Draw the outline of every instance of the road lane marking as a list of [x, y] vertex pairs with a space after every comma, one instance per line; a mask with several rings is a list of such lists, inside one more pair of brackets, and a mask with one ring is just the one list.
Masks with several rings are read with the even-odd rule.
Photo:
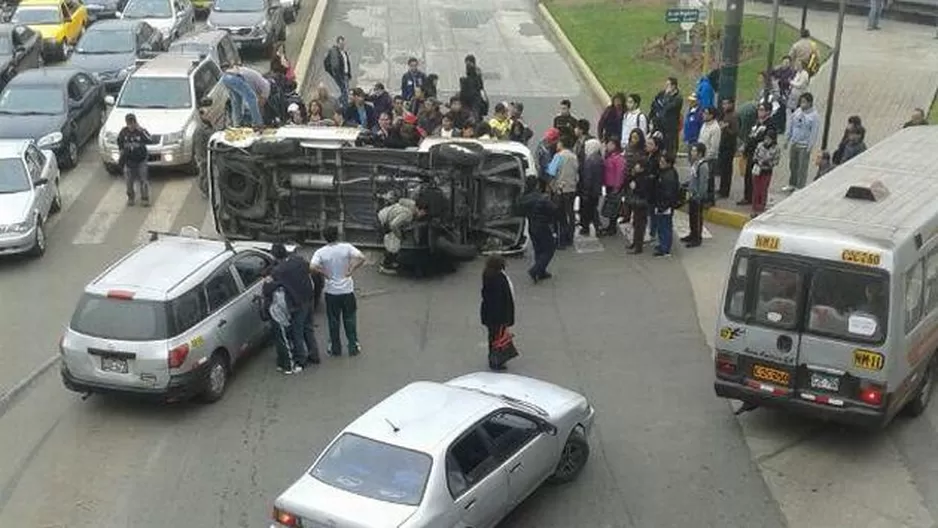
[[116, 178], [112, 183], [105, 195], [74, 238], [72, 242], [75, 245], [88, 245], [103, 244], [108, 232], [126, 209], [126, 189], [124, 181]]
[[97, 172], [90, 167], [78, 168], [66, 175], [60, 175], [59, 193], [60, 192], [62, 206], [59, 212], [51, 216], [46, 224], [47, 229], [51, 230], [62, 218], [75, 203], [78, 197], [92, 180], [96, 176]]
[[137, 234], [135, 244], [145, 243], [149, 238], [149, 231], [167, 232], [171, 230], [175, 219], [179, 215], [194, 184], [195, 178], [175, 178], [166, 181], [150, 208], [146, 218]]

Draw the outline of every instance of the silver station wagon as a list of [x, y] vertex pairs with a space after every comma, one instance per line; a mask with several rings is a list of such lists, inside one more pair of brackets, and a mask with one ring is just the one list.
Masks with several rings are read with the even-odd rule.
[[86, 286], [60, 345], [62, 379], [67, 389], [83, 393], [133, 393], [173, 402], [199, 395], [211, 403], [223, 397], [233, 365], [266, 340], [270, 329], [261, 319], [256, 297], [260, 296], [263, 271], [273, 263], [273, 258], [257, 244], [243, 243], [233, 244], [199, 237], [196, 228], [183, 228], [181, 236], [153, 233], [152, 240], [127, 255]]
[[510, 374], [482, 372], [463, 376], [444, 383], [415, 382], [397, 391], [354, 421], [334, 439], [306, 473], [275, 500], [272, 528], [296, 527], [367, 528], [492, 528], [545, 481], [562, 483], [573, 480], [585, 465], [589, 455], [588, 437], [594, 418], [594, 410], [583, 395], [543, 381]]

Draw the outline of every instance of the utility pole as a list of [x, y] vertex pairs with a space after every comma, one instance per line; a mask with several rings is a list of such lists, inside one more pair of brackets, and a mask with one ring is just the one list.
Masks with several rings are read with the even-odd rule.
[[727, 0], [727, 5], [724, 28], [722, 50], [719, 90], [720, 100], [727, 98], [736, 98], [739, 55], [741, 28], [743, 20], [744, 8], [744, 0]]
[[804, 0], [802, 7], [801, 21], [800, 30], [803, 32], [806, 28], [806, 22], [808, 10], [808, 0]]
[[[773, 0], [773, 7], [769, 42], [768, 49], [766, 72], [770, 72], [773, 70], [775, 58], [775, 52], [778, 29], [780, 4], [780, 0]], [[766, 82], [771, 82], [767, 75], [766, 77]]]
[[832, 67], [830, 81], [829, 90], [825, 112], [822, 145], [822, 150], [826, 150], [828, 146], [829, 135], [836, 90], [836, 82], [838, 73], [846, 6], [846, 0], [839, 0], [839, 8], [837, 29], [831, 67]]

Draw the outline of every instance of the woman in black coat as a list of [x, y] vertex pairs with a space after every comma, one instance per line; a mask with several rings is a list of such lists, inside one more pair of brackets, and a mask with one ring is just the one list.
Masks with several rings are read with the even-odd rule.
[[504, 272], [506, 265], [503, 257], [495, 255], [487, 259], [483, 273], [482, 282], [480, 316], [482, 325], [486, 327], [489, 346], [489, 367], [494, 370], [503, 370], [505, 362], [510, 358], [495, 350], [492, 345], [494, 340], [510, 327], [514, 325], [515, 316], [514, 311], [513, 287], [508, 277]]

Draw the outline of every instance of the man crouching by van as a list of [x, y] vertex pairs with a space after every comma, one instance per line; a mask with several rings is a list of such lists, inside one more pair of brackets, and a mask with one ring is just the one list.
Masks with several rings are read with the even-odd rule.
[[288, 375], [301, 372], [303, 368], [294, 360], [294, 349], [292, 335], [291, 316], [287, 300], [287, 294], [285, 286], [270, 276], [270, 268], [264, 271], [266, 277], [262, 288], [263, 300], [261, 310], [261, 320], [270, 320], [272, 324], [276, 350], [276, 362], [278, 371]]
[[382, 197], [386, 205], [378, 213], [378, 220], [383, 232], [383, 240], [385, 251], [384, 258], [378, 269], [383, 273], [397, 273], [399, 266], [398, 256], [400, 252], [403, 239], [403, 229], [412, 223], [417, 213], [416, 201], [406, 198], [399, 198], [395, 191], [390, 191]]

